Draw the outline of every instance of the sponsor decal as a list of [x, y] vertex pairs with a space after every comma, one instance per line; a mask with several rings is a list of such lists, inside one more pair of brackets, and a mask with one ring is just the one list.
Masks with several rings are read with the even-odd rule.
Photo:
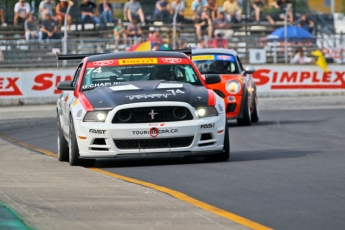
[[317, 71], [284, 71], [278, 70], [274, 71], [270, 69], [259, 69], [253, 73], [253, 77], [255, 78], [257, 86], [261, 86], [270, 84], [270, 90], [279, 90], [302, 89], [318, 89], [322, 90], [337, 89], [345, 89], [345, 71], [331, 71], [327, 72]]
[[76, 106], [78, 103], [78, 99], [74, 99], [76, 100], [72, 103], [72, 106]]
[[231, 56], [221, 55], [217, 55], [216, 59], [217, 58], [219, 60], [230, 60], [231, 58]]
[[93, 129], [89, 129], [89, 133], [96, 134], [105, 134], [105, 131], [107, 130], [99, 130]]
[[183, 91], [178, 89], [176, 90], [166, 90], [166, 91], [171, 93], [167, 94], [148, 94], [132, 95], [127, 95], [126, 98], [130, 100], [136, 99], [140, 99], [155, 98], [168, 98], [168, 96], [176, 96], [177, 94], [181, 94], [186, 93]]
[[155, 123], [153, 124], [149, 124], [150, 127], [160, 127], [158, 126], [163, 127], [165, 126], [165, 123], [159, 123], [161, 124]]
[[105, 60], [101, 61], [97, 61], [93, 62], [94, 65], [101, 66], [105, 66], [113, 64], [113, 60]]
[[178, 63], [182, 62], [181, 58], [163, 58], [161, 59], [163, 62], [170, 63]]
[[62, 81], [67, 81], [72, 80], [72, 76], [68, 75], [63, 78], [60, 76], [59, 75], [54, 78], [54, 74], [50, 73], [43, 73], [38, 75], [34, 78], [35, 85], [32, 88], [32, 90], [37, 91], [44, 91], [54, 87], [54, 94], [60, 94], [61, 92], [61, 90], [56, 89], [57, 84]]
[[122, 59], [118, 60], [119, 65], [125, 65], [146, 64], [157, 64], [158, 62], [157, 58], [137, 58], [135, 59]]
[[3, 77], [1, 78], [0, 79], [0, 96], [21, 96], [23, 95], [17, 84], [19, 77]]
[[207, 129], [214, 128], [215, 124], [216, 123], [212, 123], [208, 124], [205, 124], [201, 125], [201, 129]]
[[[148, 134], [153, 137], [157, 137], [159, 133], [160, 134], [167, 134], [178, 133], [178, 129], [173, 128], [171, 129], [159, 129], [155, 127], [153, 127], [148, 130], [132, 131], [133, 135], [146, 135]], [[156, 125], [157, 124], [153, 125], [156, 126]], [[157, 125], [158, 127], [158, 124]]]
[[206, 56], [192, 56], [192, 60], [194, 61], [195, 60], [214, 60], [214, 55], [208, 55]]
[[79, 117], [82, 115], [82, 109], [81, 109], [77, 112], [76, 116]]

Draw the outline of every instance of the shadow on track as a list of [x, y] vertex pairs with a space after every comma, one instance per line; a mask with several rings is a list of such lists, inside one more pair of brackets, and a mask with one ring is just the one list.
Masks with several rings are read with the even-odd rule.
[[[276, 126], [284, 125], [301, 124], [318, 123], [324, 122], [327, 120], [278, 120], [274, 121], [260, 121], [256, 123], [252, 123], [251, 126], [247, 126], [245, 127], [258, 126], [267, 126], [278, 125]], [[229, 128], [234, 127], [240, 127], [242, 128], [244, 126], [238, 126], [235, 120], [234, 122], [228, 123], [228, 126]]]

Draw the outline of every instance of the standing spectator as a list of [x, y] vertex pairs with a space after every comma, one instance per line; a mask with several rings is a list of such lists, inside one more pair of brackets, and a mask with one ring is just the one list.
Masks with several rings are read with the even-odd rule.
[[299, 64], [303, 65], [304, 64], [308, 64], [316, 61], [313, 58], [305, 56], [304, 53], [304, 51], [302, 47], [299, 47], [297, 50], [297, 51], [295, 55], [291, 60], [290, 63], [293, 64]]
[[100, 26], [103, 27], [103, 24], [98, 17], [97, 17], [95, 12], [97, 9], [96, 5], [88, 0], [83, 0], [81, 5], [80, 6], [81, 16], [81, 20], [82, 30], [85, 30], [85, 24], [86, 20], [90, 19], [95, 23]]
[[263, 0], [254, 0], [253, 4], [252, 5], [252, 11], [255, 16], [256, 23], [260, 23], [261, 18], [266, 18], [270, 24], [274, 24], [275, 23], [273, 19], [270, 15], [267, 15], [261, 12], [264, 10], [265, 6], [265, 4], [261, 1]]
[[124, 8], [124, 19], [126, 20], [128, 19], [131, 23], [135, 17], [138, 22], [140, 18], [140, 20], [142, 24], [145, 24], [145, 20], [143, 11], [140, 3], [135, 0], [130, 0], [130, 1], [125, 3]]
[[152, 41], [150, 42], [156, 43], [163, 44], [163, 40], [162, 37], [161, 37], [159, 32], [160, 32], [159, 28], [156, 28], [155, 31], [152, 36], [151, 36], [146, 40], [148, 41]]
[[15, 15], [14, 16], [14, 26], [17, 26], [19, 22], [19, 24], [23, 23], [28, 17], [30, 13], [30, 5], [23, 0], [19, 0], [19, 2], [15, 4], [14, 11]]
[[280, 13], [275, 17], [282, 20], [286, 19], [285, 18], [285, 13], [287, 9], [288, 5], [290, 5], [289, 11], [288, 12], [288, 16], [287, 20], [291, 22], [293, 22], [293, 16], [292, 5], [291, 1], [285, 0], [278, 0], [274, 2], [273, 1], [272, 6], [280, 10]]
[[204, 7], [204, 9], [200, 17], [195, 25], [196, 30], [196, 34], [198, 38], [198, 39], [202, 39], [202, 31], [206, 29], [207, 29], [207, 33], [209, 40], [212, 36], [212, 32], [213, 30], [212, 26], [212, 22], [210, 18], [207, 13], [207, 7]]
[[226, 0], [223, 5], [223, 10], [228, 14], [227, 16], [230, 21], [234, 23], [237, 23], [241, 21], [242, 17], [242, 10], [239, 8], [238, 3], [236, 0]]
[[42, 39], [60, 39], [61, 37], [60, 33], [58, 31], [57, 22], [52, 18], [52, 14], [49, 10], [45, 15], [44, 18], [45, 18], [42, 22], [42, 26], [41, 31], [42, 35]]
[[[58, 26], [61, 26], [64, 22], [68, 6], [72, 7], [74, 4], [74, 2], [70, 0], [60, 0], [56, 7], [56, 17], [58, 24]], [[69, 32], [71, 27], [72, 21], [72, 17], [69, 13], [67, 20], [68, 24], [68, 30]]]
[[25, 31], [25, 35], [26, 41], [29, 41], [31, 39], [35, 39], [39, 38], [39, 30], [38, 23], [35, 18], [34, 13], [30, 13], [29, 17], [26, 20], [24, 24]]
[[306, 14], [302, 14], [299, 20], [298, 21], [297, 26], [303, 28], [309, 32], [312, 33], [314, 28], [314, 22], [310, 19], [308, 18]]
[[4, 14], [4, 9], [3, 11], [2, 7], [0, 7], [0, 18], [2, 22], [2, 25], [0, 26], [6, 27], [7, 25], [7, 23], [5, 23]]
[[132, 24], [128, 25], [127, 30], [126, 32], [128, 37], [130, 37], [129, 42], [130, 46], [132, 46], [134, 40], [134, 44], [139, 43], [141, 41], [142, 31], [140, 27], [136, 18], [133, 18], [131, 23]]
[[213, 20], [215, 19], [217, 15], [218, 5], [216, 1], [217, 0], [208, 0], [207, 6], [206, 4], [208, 10], [207, 12], [210, 18]]
[[193, 12], [193, 19], [196, 23], [201, 17], [201, 15], [203, 11], [203, 7], [207, 5], [207, 1], [205, 0], [194, 0], [192, 3], [191, 8]]
[[127, 46], [127, 40], [126, 29], [125, 29], [121, 20], [122, 19], [119, 19], [116, 26], [115, 25], [114, 32], [115, 44], [116, 48], [114, 49], [117, 49], [118, 45], [120, 40], [122, 39], [122, 40], [125, 46], [126, 44]]
[[226, 39], [230, 38], [233, 34], [233, 32], [231, 29], [230, 31], [231, 25], [230, 21], [226, 18], [224, 12], [218, 12], [217, 17], [213, 22], [214, 33], [215, 37], [216, 35], [221, 33], [224, 34], [224, 38]]
[[40, 19], [44, 20], [46, 18], [44, 18], [47, 12], [52, 12], [54, 11], [55, 3], [51, 0], [42, 0], [39, 5], [39, 15]]
[[112, 4], [109, 3], [108, 0], [103, 0], [103, 3], [100, 3], [99, 6], [99, 10], [101, 21], [102, 19], [104, 23], [112, 23], [113, 21], [113, 11]]
[[177, 23], [182, 23], [186, 22], [186, 20], [184, 16], [185, 4], [185, 2], [181, 0], [176, 0], [171, 3], [171, 8], [173, 12], [173, 16], [174, 16], [176, 11], [177, 11], [176, 20]]
[[164, 23], [165, 24], [171, 23], [170, 22], [170, 6], [167, 0], [158, 0], [155, 6], [154, 19], [158, 19]]

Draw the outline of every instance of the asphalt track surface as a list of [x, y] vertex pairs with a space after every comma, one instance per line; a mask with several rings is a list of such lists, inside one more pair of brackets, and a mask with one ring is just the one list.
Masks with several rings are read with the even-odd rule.
[[[344, 139], [345, 129], [345, 108], [331, 109], [319, 108], [321, 109], [291, 109], [267, 110], [261, 111], [261, 121], [249, 127], [237, 127], [236, 123], [229, 124], [231, 145], [231, 158], [229, 162], [215, 163], [205, 163], [202, 158], [184, 158], [174, 157], [154, 159], [108, 160], [98, 160], [96, 167], [115, 173], [177, 190], [197, 199], [275, 229], [344, 229], [345, 225], [345, 143]], [[29, 118], [2, 123], [1, 132], [16, 139], [53, 152], [57, 153], [55, 118]]]

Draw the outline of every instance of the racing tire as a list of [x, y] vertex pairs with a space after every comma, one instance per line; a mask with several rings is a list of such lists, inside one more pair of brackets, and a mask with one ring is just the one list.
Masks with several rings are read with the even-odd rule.
[[61, 128], [59, 116], [58, 114], [57, 119], [57, 127], [58, 133], [57, 137], [58, 147], [58, 151], [57, 156], [58, 154], [58, 159], [59, 161], [63, 161], [68, 162], [69, 160], [69, 147], [68, 143], [65, 138], [63, 134], [63, 132]]
[[250, 126], [251, 124], [251, 117], [250, 106], [248, 102], [248, 96], [246, 95], [244, 102], [243, 113], [243, 117], [238, 119], [237, 120], [237, 124], [240, 126]]
[[254, 100], [254, 104], [253, 105], [254, 109], [251, 115], [251, 121], [254, 122], [258, 122], [259, 120], [259, 108], [257, 102], [257, 95]]
[[70, 123], [69, 142], [69, 164], [72, 166], [76, 166], [93, 167], [95, 164], [95, 159], [80, 159], [79, 156], [79, 149], [78, 144], [76, 138], [73, 120], [74, 119], [70, 118]]
[[205, 161], [210, 162], [216, 162], [227, 161], [230, 157], [230, 146], [229, 129], [227, 125], [225, 127], [224, 144], [223, 151], [222, 153], [214, 154], [206, 156], [205, 157]]

